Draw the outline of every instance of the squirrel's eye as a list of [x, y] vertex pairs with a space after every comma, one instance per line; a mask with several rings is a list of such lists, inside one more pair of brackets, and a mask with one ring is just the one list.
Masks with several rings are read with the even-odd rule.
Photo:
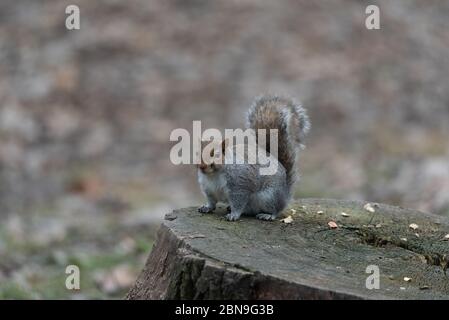
[[213, 149], [210, 153], [210, 156], [213, 157], [214, 155], [214, 151]]

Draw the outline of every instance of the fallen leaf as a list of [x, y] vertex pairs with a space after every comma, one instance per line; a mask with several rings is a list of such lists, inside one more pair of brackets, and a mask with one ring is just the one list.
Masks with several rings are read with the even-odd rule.
[[409, 282], [413, 279], [409, 277], [405, 277], [403, 278], [405, 282]]
[[400, 287], [400, 290], [406, 290], [406, 288], [404, 287]]
[[317, 214], [323, 214], [325, 212], [323, 211], [319, 210], [321, 211], [317, 211]]
[[372, 213], [376, 212], [375, 211], [375, 210], [371, 203], [367, 203], [366, 205], [365, 203], [364, 209]]
[[419, 255], [418, 258], [423, 264], [427, 264], [428, 263], [426, 257], [422, 255]]
[[378, 228], [382, 227], [383, 226], [379, 223], [378, 225], [377, 223], [375, 227]]
[[344, 217], [349, 217], [349, 215], [347, 213], [343, 212], [341, 212], [341, 215]]
[[447, 234], [444, 236], [444, 240], [448, 241], [449, 239], [449, 234]]
[[407, 238], [401, 238], [399, 239], [406, 242], [407, 240]]
[[285, 218], [280, 220], [281, 222], [286, 223], [288, 224], [293, 222], [293, 219], [290, 214], [289, 216]]
[[290, 209], [293, 216], [294, 215], [295, 215], [297, 211], [294, 209]]
[[89, 198], [98, 199], [101, 195], [104, 188], [104, 184], [99, 177], [95, 176], [79, 176], [69, 183], [68, 188], [69, 191], [75, 193], [82, 194]]
[[328, 226], [332, 229], [338, 228], [338, 225], [333, 221], [329, 221], [328, 224]]
[[414, 234], [416, 235], [414, 236], [419, 237], [419, 234], [417, 233]]
[[413, 223], [409, 225], [410, 228], [414, 230], [418, 229], [419, 227], [417, 224]]
[[426, 285], [422, 285], [424, 286], [420, 286], [419, 289], [421, 290], [425, 290], [430, 289], [430, 287]]

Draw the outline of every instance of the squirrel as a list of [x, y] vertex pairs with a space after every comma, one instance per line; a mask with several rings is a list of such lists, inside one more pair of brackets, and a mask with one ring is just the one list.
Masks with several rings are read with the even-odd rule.
[[[267, 95], [256, 98], [249, 109], [247, 116], [247, 123], [246, 127], [254, 130], [266, 129], [266, 152], [271, 161], [276, 161], [277, 171], [271, 175], [261, 175], [259, 171], [261, 165], [257, 162], [253, 164], [245, 163], [241, 164], [224, 162], [224, 164], [217, 162], [205, 163], [202, 158], [198, 168], [198, 179], [200, 187], [207, 200], [207, 204], [197, 208], [200, 213], [212, 213], [216, 208], [217, 201], [229, 204], [226, 218], [229, 222], [238, 220], [242, 214], [252, 216], [262, 220], [273, 221], [281, 211], [285, 209], [291, 198], [292, 188], [297, 178], [298, 151], [303, 148], [303, 141], [310, 128], [310, 122], [306, 110], [291, 99], [275, 95]], [[228, 146], [228, 141], [223, 140], [220, 148], [214, 147], [209, 154], [216, 159], [226, 159], [229, 155], [236, 156], [236, 148]], [[278, 147], [277, 158], [270, 154], [269, 133], [269, 129], [278, 129]], [[257, 148], [259, 137], [256, 136]]]

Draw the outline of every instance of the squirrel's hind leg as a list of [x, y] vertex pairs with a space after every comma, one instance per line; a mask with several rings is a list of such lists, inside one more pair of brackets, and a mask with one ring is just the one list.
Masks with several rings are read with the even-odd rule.
[[258, 219], [268, 221], [272, 221], [276, 219], [277, 215], [277, 213], [275, 214], [259, 213], [261, 214], [257, 214], [256, 217]]
[[230, 193], [229, 195], [230, 213], [229, 213], [225, 216], [228, 221], [235, 221], [239, 219], [245, 208], [248, 202], [249, 196], [250, 195], [246, 192], [239, 191], [241, 192], [238, 192]]

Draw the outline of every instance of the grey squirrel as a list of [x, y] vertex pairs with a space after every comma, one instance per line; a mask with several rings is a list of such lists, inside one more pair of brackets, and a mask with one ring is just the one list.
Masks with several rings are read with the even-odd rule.
[[[262, 220], [274, 220], [277, 216], [287, 205], [291, 197], [292, 188], [297, 178], [297, 166], [298, 152], [303, 145], [303, 140], [310, 128], [310, 122], [305, 109], [291, 99], [278, 96], [268, 96], [256, 97], [247, 114], [247, 128], [256, 129], [267, 129], [267, 136], [270, 129], [278, 129], [278, 142], [277, 159], [271, 156], [271, 161], [277, 161], [277, 171], [272, 175], [261, 175], [259, 171], [260, 163], [245, 164], [227, 163], [221, 164], [211, 163], [207, 164], [202, 161], [198, 166], [198, 180], [202, 191], [207, 199], [207, 203], [197, 210], [202, 213], [209, 213], [215, 211], [217, 202], [229, 203], [226, 219], [230, 221], [238, 220], [242, 214], [254, 216]], [[224, 140], [221, 144], [221, 154], [214, 154], [214, 148], [209, 155], [224, 159], [229, 152], [235, 155], [236, 149], [227, 147], [228, 142]], [[266, 152], [270, 153], [269, 137], [266, 137]]]

